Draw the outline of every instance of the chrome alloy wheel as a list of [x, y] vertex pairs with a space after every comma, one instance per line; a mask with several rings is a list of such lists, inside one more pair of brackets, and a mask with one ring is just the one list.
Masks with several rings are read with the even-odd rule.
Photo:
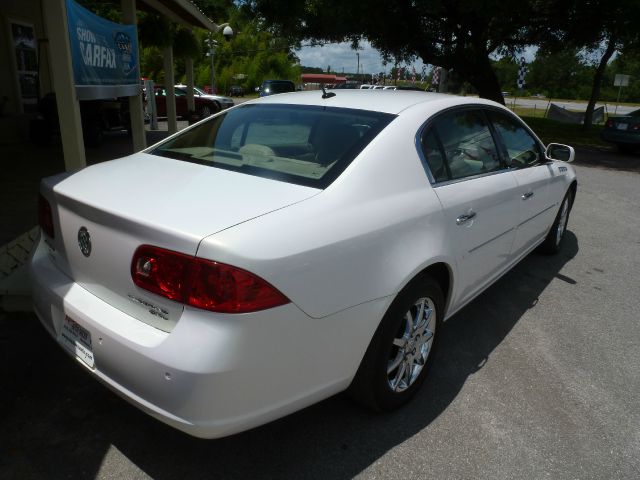
[[393, 392], [402, 392], [409, 388], [416, 380], [425, 366], [430, 352], [434, 337], [436, 325], [436, 309], [432, 298], [424, 297], [418, 299], [405, 314], [404, 319], [394, 340], [387, 364], [387, 383]]
[[567, 223], [568, 217], [569, 205], [569, 201], [566, 197], [561, 207], [561, 211], [556, 231], [556, 245], [559, 245], [561, 241], [565, 231]]

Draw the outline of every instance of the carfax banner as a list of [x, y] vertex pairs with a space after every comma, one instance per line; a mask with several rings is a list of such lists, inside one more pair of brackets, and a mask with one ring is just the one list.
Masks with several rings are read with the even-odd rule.
[[137, 65], [137, 37], [135, 25], [124, 25], [112, 22], [94, 14], [71, 0], [66, 0], [68, 25], [75, 84], [78, 98], [82, 100], [138, 95], [140, 83]]

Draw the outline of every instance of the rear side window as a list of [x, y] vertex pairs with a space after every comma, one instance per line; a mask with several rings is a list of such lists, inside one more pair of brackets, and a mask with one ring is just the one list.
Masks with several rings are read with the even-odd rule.
[[434, 130], [432, 129], [424, 136], [422, 144], [424, 155], [435, 182], [441, 182], [449, 180], [450, 176], [447, 167], [445, 158]]
[[326, 188], [349, 164], [362, 150], [396, 116], [384, 113], [360, 110], [313, 106], [289, 105], [258, 105], [242, 105], [220, 114], [172, 139], [161, 144], [149, 153], [210, 166], [317, 188]]
[[522, 168], [538, 164], [542, 159], [542, 152], [537, 142], [524, 126], [520, 124], [515, 120], [500, 112], [490, 111], [489, 116], [494, 127], [500, 136], [507, 151], [507, 156], [512, 167]]
[[481, 111], [471, 110], [455, 111], [447, 113], [438, 118], [433, 128], [438, 136], [443, 148], [450, 177], [453, 180], [485, 173], [496, 171], [502, 168], [499, 155], [488, 125]]

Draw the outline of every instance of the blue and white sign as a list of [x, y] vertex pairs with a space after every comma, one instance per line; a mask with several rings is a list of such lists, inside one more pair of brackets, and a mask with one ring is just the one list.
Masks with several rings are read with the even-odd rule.
[[75, 84], [78, 98], [82, 100], [137, 95], [140, 89], [139, 75], [137, 65], [137, 34], [135, 25], [124, 25], [112, 22], [94, 14], [71, 0], [66, 0], [68, 25]]

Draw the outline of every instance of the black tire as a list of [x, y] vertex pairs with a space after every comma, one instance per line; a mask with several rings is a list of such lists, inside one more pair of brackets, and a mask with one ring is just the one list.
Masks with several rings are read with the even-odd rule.
[[[376, 331], [365, 354], [348, 392], [356, 401], [378, 411], [392, 411], [407, 403], [418, 391], [426, 378], [433, 359], [444, 309], [444, 296], [438, 283], [431, 277], [424, 275], [415, 279], [400, 292], [387, 311]], [[407, 327], [409, 323], [406, 316], [408, 312], [417, 313], [417, 303], [422, 299], [430, 299], [431, 303], [426, 302], [426, 306], [432, 305], [432, 316], [423, 315], [426, 325], [425, 333], [432, 330], [433, 334], [428, 341], [426, 335], [407, 342]], [[402, 366], [411, 365], [408, 378], [400, 381]], [[398, 368], [389, 370], [401, 358]], [[395, 342], [405, 342], [403, 348]], [[407, 354], [413, 359], [407, 361]], [[422, 347], [426, 347], [426, 356]]]
[[201, 120], [208, 117], [214, 113], [211, 108], [211, 107], [207, 105], [204, 105], [199, 109], [198, 114]]
[[[553, 224], [550, 229], [545, 239], [538, 249], [543, 253], [550, 254], [557, 254], [562, 248], [565, 236], [573, 201], [573, 195], [570, 189], [566, 194], [561, 204]], [[562, 222], [563, 212], [566, 205], [566, 216]]]

